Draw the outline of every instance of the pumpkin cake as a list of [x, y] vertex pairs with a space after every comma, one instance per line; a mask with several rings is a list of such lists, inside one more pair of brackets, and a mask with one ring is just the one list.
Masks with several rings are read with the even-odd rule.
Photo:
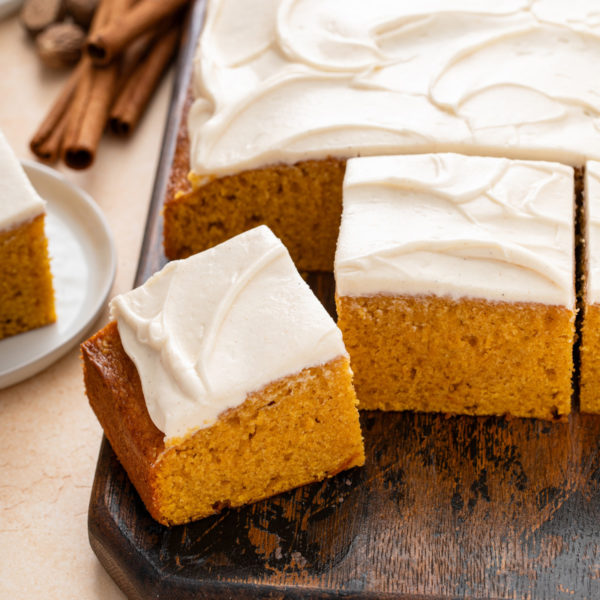
[[82, 345], [85, 384], [88, 398], [114, 450], [153, 518], [166, 525], [180, 524], [209, 515], [229, 506], [241, 506], [365, 463], [364, 452], [349, 362], [339, 329], [295, 269], [286, 249], [267, 227], [261, 226], [186, 260], [171, 262], [142, 286], [111, 301], [111, 313], [115, 320]]
[[242, 4], [234, 0], [209, 0], [195, 61], [193, 101], [188, 117], [188, 140], [179, 140], [173, 171], [181, 179], [172, 185], [164, 207], [164, 245], [167, 258], [183, 258], [264, 222], [283, 240], [300, 270], [331, 270], [342, 205], [342, 182], [346, 159], [357, 156], [453, 152], [474, 155], [552, 161], [582, 167], [587, 159], [600, 160], [600, 96], [590, 79], [600, 50], [596, 24], [597, 0], [571, 2], [508, 0], [500, 3], [459, 0], [375, 0], [366, 11], [363, 2], [261, 0]]
[[55, 322], [56, 318], [52, 280], [49, 261], [47, 240], [44, 229], [45, 203], [36, 192], [2, 132], [0, 133], [0, 339]]
[[584, 313], [582, 329], [582, 340], [580, 352], [580, 411], [588, 413], [600, 413], [600, 354], [598, 350], [600, 346], [600, 162], [591, 161], [586, 164], [584, 192], [585, 212], [587, 218], [585, 235], [586, 245], [586, 262], [584, 288]]
[[574, 169], [554, 163], [437, 154], [349, 159], [344, 184], [344, 206], [335, 263], [337, 320], [349, 353], [361, 409], [404, 410], [561, 419], [570, 413], [575, 311], [574, 272]]

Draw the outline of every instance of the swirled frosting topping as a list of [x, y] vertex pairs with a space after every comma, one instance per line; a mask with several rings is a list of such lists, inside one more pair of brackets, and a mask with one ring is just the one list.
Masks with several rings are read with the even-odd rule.
[[154, 423], [165, 435], [165, 442], [213, 424], [223, 411], [240, 405], [249, 393], [259, 390], [272, 381], [298, 373], [308, 367], [323, 364], [346, 353], [339, 329], [296, 270], [286, 249], [265, 225], [239, 235], [218, 246], [184, 260], [171, 262], [140, 287], [111, 300], [111, 316], [117, 320], [119, 333], [125, 350], [136, 366], [140, 377], [149, 415]]
[[574, 307], [574, 236], [573, 231], [574, 195], [574, 174], [572, 168], [561, 164], [443, 154], [359, 158], [348, 160], [344, 184], [343, 214], [335, 261], [336, 293], [342, 296], [389, 294], [429, 295], [482, 298], [494, 301], [533, 302]]
[[0, 231], [7, 230], [26, 222], [44, 213], [45, 209], [45, 201], [40, 197], [27, 177], [20, 163], [1, 130], [0, 131]]
[[600, 53], [600, 12], [597, 0], [506, 0], [497, 3], [478, 0], [372, 0], [367, 5], [361, 0], [260, 0], [253, 2], [210, 0], [195, 63], [195, 102], [190, 112], [191, 168], [201, 181], [205, 175], [222, 175], [271, 164], [332, 156], [351, 157], [360, 155], [449, 152], [583, 164], [586, 158], [600, 160], [600, 86], [594, 78]]
[[590, 303], [600, 303], [600, 162], [591, 161], [586, 164], [586, 179], [585, 184], [587, 208], [587, 275], [586, 279], [587, 285], [587, 301]]

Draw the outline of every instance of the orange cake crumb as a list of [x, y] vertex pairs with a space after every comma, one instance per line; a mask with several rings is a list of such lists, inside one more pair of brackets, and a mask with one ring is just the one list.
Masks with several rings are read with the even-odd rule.
[[250, 394], [240, 406], [223, 414], [213, 426], [199, 430], [189, 437], [173, 441], [166, 449], [162, 433], [153, 424], [148, 414], [137, 370], [123, 349], [116, 324], [112, 322], [82, 345], [86, 391], [90, 402], [114, 450], [152, 516], [165, 525], [180, 524], [215, 513], [227, 506], [239, 506], [265, 498], [297, 486], [330, 477], [341, 471], [364, 463], [364, 453], [348, 359], [342, 356], [322, 366], [307, 368], [297, 374], [271, 383], [261, 390]]
[[360, 409], [407, 410], [484, 415], [494, 414], [557, 420], [570, 413], [571, 399], [572, 345], [574, 334], [573, 312], [564, 307], [531, 303], [505, 303], [474, 299], [455, 300], [433, 296], [391, 296], [378, 295], [370, 297], [337, 297], [337, 305], [340, 325], [350, 357]]
[[600, 357], [598, 351], [600, 347], [600, 304], [590, 304], [585, 307], [585, 314], [583, 322], [581, 347], [580, 352], [581, 359], [580, 380], [580, 411], [588, 413], [600, 413]]
[[345, 160], [328, 159], [306, 161], [291, 165], [276, 165], [219, 178], [169, 198], [164, 207], [164, 249], [168, 259], [179, 259], [214, 246], [242, 232], [262, 224], [268, 225], [288, 249], [299, 270], [316, 271], [332, 271], [342, 203], [342, 184], [345, 168]]
[[48, 254], [47, 239], [44, 232], [44, 215], [40, 215], [27, 222], [0, 233], [0, 339], [55, 322], [56, 318], [53, 289]]

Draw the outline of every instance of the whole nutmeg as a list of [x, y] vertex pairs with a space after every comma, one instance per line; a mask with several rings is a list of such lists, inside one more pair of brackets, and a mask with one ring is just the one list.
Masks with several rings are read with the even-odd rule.
[[20, 15], [22, 24], [32, 36], [36, 36], [47, 27], [54, 23], [61, 21], [63, 17], [65, 8], [63, 0], [25, 0]]
[[78, 25], [74, 23], [59, 23], [48, 26], [36, 39], [36, 45], [39, 57], [46, 65], [52, 68], [64, 68], [73, 65], [80, 59], [82, 50], [86, 35], [83, 29]]
[[91, 23], [95, 11], [99, 3], [99, 0], [65, 0], [65, 11], [74, 19], [76, 23], [87, 29]]

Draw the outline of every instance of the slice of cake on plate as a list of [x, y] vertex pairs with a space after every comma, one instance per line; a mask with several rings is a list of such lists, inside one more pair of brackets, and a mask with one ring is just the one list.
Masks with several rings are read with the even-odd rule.
[[580, 355], [580, 408], [582, 412], [595, 413], [600, 413], [600, 162], [591, 161], [586, 164], [584, 191], [584, 195], [586, 222], [584, 226], [585, 252], [584, 311], [582, 330], [582, 341]]
[[171, 262], [138, 289], [112, 299], [110, 311], [115, 321], [83, 344], [84, 376], [88, 398], [114, 450], [153, 517], [165, 525], [181, 524], [214, 513], [227, 506], [240, 506], [310, 482], [321, 480], [364, 462], [364, 452], [349, 362], [339, 329], [296, 270], [284, 245], [263, 225], [186, 260]]
[[489, 414], [558, 419], [570, 413], [575, 306], [574, 279], [574, 169], [560, 164], [443, 154], [351, 159], [348, 163], [344, 184], [344, 205], [335, 263], [336, 294], [339, 322], [350, 357], [361, 409], [435, 411], [478, 415]]
[[31, 184], [18, 159], [0, 130], [0, 339], [52, 323], [56, 320], [52, 279], [49, 261], [47, 240], [44, 229], [45, 204]]

